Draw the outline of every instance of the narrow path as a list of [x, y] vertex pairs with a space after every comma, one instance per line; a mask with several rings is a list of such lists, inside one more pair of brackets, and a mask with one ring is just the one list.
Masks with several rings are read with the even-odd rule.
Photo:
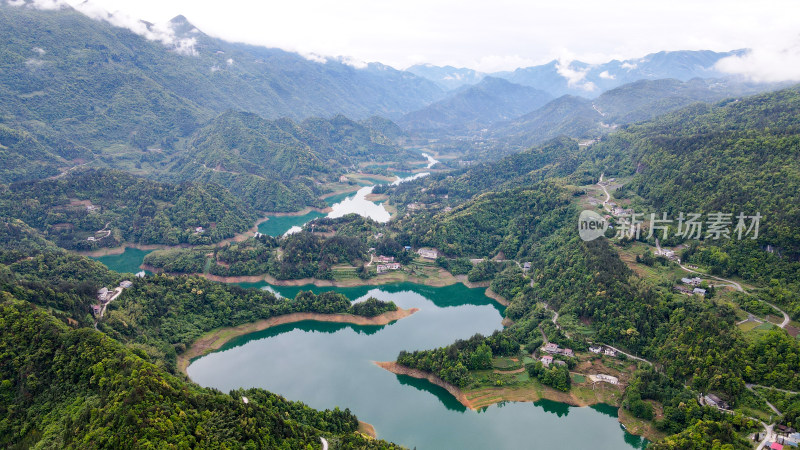
[[322, 450], [328, 450], [328, 443], [326, 439], [322, 437], [320, 437], [320, 440], [322, 444]]

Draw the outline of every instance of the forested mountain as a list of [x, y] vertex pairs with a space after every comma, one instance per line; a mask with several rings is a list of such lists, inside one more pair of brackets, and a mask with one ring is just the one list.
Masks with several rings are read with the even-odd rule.
[[360, 70], [339, 61], [315, 62], [281, 50], [233, 44], [207, 36], [180, 17], [171, 23], [177, 41], [192, 44], [185, 47], [169, 47], [108, 23], [91, 19], [67, 7], [55, 10], [40, 10], [30, 6], [13, 6], [3, 1], [0, 5], [0, 38], [5, 43], [0, 51], [0, 160], [4, 182], [57, 174], [59, 168], [148, 148], [170, 148], [177, 138], [188, 136], [206, 121], [229, 109], [253, 112], [271, 119], [286, 116], [299, 120], [312, 116], [328, 117], [340, 113], [359, 119], [379, 114], [395, 117], [441, 98], [442, 90], [427, 80], [374, 63]]
[[[372, 128], [339, 115], [329, 119], [311, 118], [299, 123], [286, 118], [271, 121], [252, 113], [227, 112], [214, 119], [191, 135], [181, 150], [177, 150], [172, 160], [166, 163], [165, 177], [174, 181], [197, 180], [226, 186], [235, 195], [258, 211], [295, 211], [307, 205], [325, 207], [319, 197], [319, 181], [335, 180], [341, 172], [352, 169], [362, 162], [396, 162], [401, 168], [404, 162], [421, 159], [419, 155], [398, 146], [393, 139]], [[374, 123], [396, 135], [403, 133], [389, 120], [372, 119], [367, 123]]]
[[[35, 446], [66, 448], [93, 447], [167, 446], [297, 448], [320, 445], [320, 436], [343, 448], [392, 448], [390, 443], [366, 438], [357, 432], [358, 420], [347, 410], [318, 411], [260, 389], [239, 390], [224, 394], [214, 389], [201, 388], [176, 375], [175, 358], [194, 339], [213, 328], [233, 325], [295, 311], [348, 312], [374, 315], [397, 308], [391, 303], [370, 301], [373, 311], [353, 307], [344, 296], [332, 292], [318, 296], [306, 291], [293, 300], [278, 299], [269, 292], [243, 289], [193, 278], [158, 277], [135, 281], [134, 286], [108, 308], [109, 321], [98, 324], [104, 333], [93, 330], [89, 306], [94, 301], [98, 287], [117, 284], [122, 278], [95, 261], [58, 249], [20, 221], [0, 222], [0, 346], [4, 354], [0, 370], [0, 445], [16, 448]], [[219, 307], [220, 302], [237, 311]]]
[[478, 84], [487, 75], [471, 69], [465, 68], [458, 68], [451, 66], [437, 66], [430, 64], [418, 64], [405, 69], [409, 72], [432, 81], [444, 89], [450, 91], [466, 85]]
[[[653, 53], [643, 57], [621, 61], [615, 60], [601, 64], [590, 64], [579, 61], [563, 62], [555, 60], [543, 65], [521, 68], [508, 72], [499, 72], [491, 75], [503, 78], [515, 83], [543, 90], [556, 97], [568, 94], [589, 98], [593, 98], [610, 89], [639, 80], [650, 80], [674, 78], [683, 81], [687, 81], [693, 78], [717, 78], [723, 74], [714, 69], [714, 64], [721, 59], [729, 56], [743, 54], [741, 50], [727, 52], [699, 51], [678, 51]], [[563, 74], [566, 70], [581, 75], [575, 79], [569, 79]]]
[[500, 78], [486, 77], [476, 85], [459, 89], [448, 97], [432, 104], [421, 110], [409, 113], [399, 121], [400, 125], [409, 130], [445, 130], [450, 131], [477, 130], [497, 121], [510, 119], [534, 110], [543, 105], [552, 98], [549, 94], [540, 90], [511, 83]]
[[251, 228], [256, 215], [223, 188], [214, 184], [188, 183], [177, 185], [154, 182], [119, 171], [103, 170], [84, 170], [57, 179], [20, 183], [0, 187], [0, 217], [21, 219], [64, 248], [83, 250], [118, 246], [125, 242], [176, 245], [182, 243], [202, 244], [216, 242]]
[[[399, 364], [434, 373], [450, 383], [467, 388], [480, 384], [474, 371], [486, 346], [492, 355], [506, 355], [519, 344], [529, 351], [540, 347], [545, 330], [550, 341], [573, 348], [587, 348], [586, 340], [612, 342], [654, 363], [656, 368], [636, 371], [626, 391], [623, 406], [638, 417], [655, 417], [642, 402], [658, 402], [664, 414], [653, 421], [656, 428], [671, 435], [656, 445], [656, 449], [705, 448], [713, 441], [736, 448], [749, 448], [738, 436], [754, 429], [753, 422], [697, 403], [698, 392], [717, 392], [738, 408], [756, 404], [744, 383], [753, 383], [786, 389], [786, 385], [800, 388], [800, 343], [784, 330], [775, 327], [762, 333], [745, 335], [736, 324], [737, 314], [729, 301], [674, 293], [671, 281], [660, 283], [630, 269], [618, 255], [629, 243], [604, 239], [585, 242], [578, 237], [575, 226], [585, 186], [596, 183], [600, 175], [626, 177], [624, 186], [613, 193], [617, 199], [630, 199], [635, 212], [665, 212], [675, 218], [679, 212], [763, 214], [758, 240], [662, 240], [662, 245], [687, 244], [681, 260], [707, 267], [713, 275], [738, 276], [757, 284], [746, 297], [759, 304], [762, 299], [780, 305], [796, 320], [800, 315], [800, 302], [796, 294], [798, 274], [797, 243], [798, 141], [798, 87], [711, 105], [697, 104], [643, 124], [628, 126], [579, 151], [576, 143], [565, 139], [457, 173], [390, 188], [389, 193], [400, 204], [419, 202], [428, 208], [403, 217], [396, 223], [399, 240], [415, 246], [436, 246], [448, 257], [495, 258], [532, 262], [528, 277], [514, 264], [486, 261], [480, 264], [494, 291], [512, 300], [505, 315], [515, 322], [498, 335], [470, 339], [439, 349], [398, 354]], [[568, 335], [550, 323], [552, 315], [543, 304], [592, 328], [585, 336]], [[562, 383], [532, 366], [528, 373], [559, 389], [570, 387]], [[784, 409], [783, 423], [797, 424], [794, 409]], [[644, 231], [638, 240], [653, 243]], [[442, 258], [442, 264], [459, 260]]]
[[572, 96], [564, 96], [550, 102], [539, 109], [508, 122], [498, 123], [492, 130], [493, 134], [508, 146], [525, 147], [536, 145], [554, 137], [562, 135], [583, 139], [599, 137], [612, 131], [621, 125], [651, 119], [668, 112], [682, 108], [696, 102], [713, 102], [731, 97], [751, 94], [767, 88], [767, 86], [719, 79], [693, 79], [685, 82], [674, 79], [636, 81], [607, 91], [593, 100]]

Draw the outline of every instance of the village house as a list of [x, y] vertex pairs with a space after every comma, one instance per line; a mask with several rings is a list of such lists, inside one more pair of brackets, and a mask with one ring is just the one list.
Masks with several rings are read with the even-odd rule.
[[610, 348], [606, 347], [603, 352], [604, 355], [609, 356], [615, 357], [616, 355], [616, 351]]
[[546, 355], [541, 358], [541, 361], [545, 367], [549, 367], [549, 366], [553, 361], [553, 357], [550, 355]]
[[530, 271], [531, 267], [531, 263], [529, 262], [525, 262], [523, 265], [523, 271], [526, 272]]
[[590, 346], [589, 349], [589, 351], [596, 354], [600, 354], [602, 351], [602, 347], [598, 346]]
[[717, 396], [713, 394], [708, 394], [703, 397], [703, 399], [707, 405], [716, 407], [722, 409], [727, 409], [729, 408], [728, 404]]
[[395, 258], [393, 257], [381, 255], [380, 255], [376, 257], [377, 262], [383, 263], [394, 262]]
[[428, 249], [422, 248], [417, 251], [417, 252], [422, 258], [431, 259], [435, 260], [438, 256], [438, 254], [437, 250], [433, 249]]
[[559, 351], [559, 347], [557, 344], [553, 343], [546, 343], [542, 348], [543, 351], [549, 353], [558, 353]]
[[659, 249], [655, 251], [655, 255], [658, 256], [663, 256], [671, 260], [676, 258], [676, 254], [673, 250], [665, 249]]
[[394, 263], [380, 264], [376, 266], [376, 269], [378, 274], [386, 272], [390, 270], [399, 270], [401, 267], [400, 263]]
[[98, 292], [97, 297], [100, 302], [106, 302], [110, 296], [110, 295], [109, 291], [107, 287], [102, 287]]
[[139, 271], [141, 272], [138, 272], [134, 275], [138, 278], [144, 278], [146, 276], [146, 272], [144, 271]]
[[565, 366], [568, 364], [565, 361], [561, 360], [554, 360], [553, 363], [560, 366]]
[[128, 280], [125, 280], [120, 283], [120, 287], [125, 289], [129, 288], [133, 286], [133, 284], [132, 282]]
[[205, 231], [203, 227], [201, 226], [199, 226], [195, 228], [195, 233], [203, 233]]
[[91, 306], [92, 312], [95, 317], [99, 316], [101, 309], [101, 305], [94, 304], [92, 305]]
[[572, 349], [568, 348], [565, 348], [560, 350], [560, 353], [565, 356], [570, 357], [574, 357], [574, 353]]
[[694, 278], [681, 278], [681, 282], [685, 284], [695, 286], [699, 286], [702, 282], [701, 278], [697, 277], [692, 277]]
[[706, 292], [706, 290], [701, 288], [694, 288], [692, 292], [694, 294], [705, 296]]
[[617, 385], [619, 382], [618, 378], [610, 375], [602, 374], [598, 374], [594, 377], [599, 381], [606, 382], [615, 385]]
[[685, 287], [681, 286], [674, 286], [673, 289], [677, 292], [688, 295], [692, 295], [692, 291]]

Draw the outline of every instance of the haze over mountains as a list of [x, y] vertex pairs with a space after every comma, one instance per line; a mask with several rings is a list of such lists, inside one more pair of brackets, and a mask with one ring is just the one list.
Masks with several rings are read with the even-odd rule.
[[[0, 50], [0, 142], [4, 143], [2, 181], [14, 181], [58, 174], [60, 170], [78, 165], [135, 169], [147, 175], [185, 158], [184, 148], [194, 132], [228, 110], [253, 113], [267, 120], [287, 117], [293, 121], [341, 115], [338, 125], [373, 118], [362, 124], [380, 129], [358, 134], [392, 140], [407, 132], [448, 136], [488, 136], [505, 141], [492, 148], [519, 149], [562, 134], [582, 138], [596, 137], [618, 125], [645, 119], [697, 101], [711, 101], [769, 88], [728, 79], [712, 80], [722, 75], [713, 68], [717, 60], [738, 52], [684, 51], [655, 53], [641, 58], [595, 65], [553, 61], [547, 64], [488, 75], [470, 69], [417, 65], [403, 71], [378, 63], [354, 64], [345, 58], [306, 57], [282, 50], [228, 42], [203, 33], [180, 15], [171, 20], [167, 39], [155, 25], [142, 22], [136, 32], [113, 25], [113, 19], [96, 20], [70, 8], [46, 10], [0, 3], [0, 36], [6, 44]], [[287, 141], [273, 141], [259, 148], [264, 161], [285, 160]], [[312, 154], [338, 154], [327, 140], [311, 139]], [[364, 141], [348, 141], [348, 154], [357, 156], [346, 164], [362, 162]], [[283, 170], [269, 182], [286, 182], [296, 170]], [[182, 176], [200, 175], [183, 165]], [[382, 146], [380, 151], [397, 152]]]

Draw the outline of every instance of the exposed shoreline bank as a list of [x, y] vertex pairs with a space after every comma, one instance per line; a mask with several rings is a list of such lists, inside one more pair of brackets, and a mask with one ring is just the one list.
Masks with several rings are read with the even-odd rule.
[[[375, 361], [374, 364], [392, 373], [425, 380], [448, 391], [458, 402], [468, 409], [475, 411], [488, 406], [506, 401], [519, 402], [534, 402], [544, 399], [566, 404], [575, 407], [586, 407], [598, 404], [610, 404], [598, 398], [591, 399], [581, 398], [570, 392], [562, 392], [547, 388], [539, 390], [516, 390], [510, 391], [503, 388], [486, 387], [468, 391], [463, 390], [443, 380], [434, 374], [424, 371], [407, 367], [392, 361], [380, 362]], [[626, 430], [631, 434], [642, 436], [652, 441], [658, 441], [662, 436], [658, 435], [647, 427], [631, 427], [634, 423], [631, 414], [624, 414], [620, 404], [609, 405], [619, 408], [618, 421], [627, 427]]]
[[391, 361], [381, 362], [375, 361], [374, 364], [390, 372], [400, 375], [404, 375], [419, 379], [423, 379], [446, 390], [464, 406], [469, 409], [476, 410], [467, 398], [466, 394], [459, 388], [443, 380], [434, 374], [417, 369], [410, 368]]
[[310, 321], [344, 323], [359, 325], [385, 325], [409, 316], [417, 312], [418, 308], [405, 309], [399, 308], [394, 311], [384, 313], [374, 317], [357, 316], [348, 314], [327, 314], [304, 312], [286, 314], [232, 327], [215, 330], [205, 334], [193, 342], [190, 348], [177, 357], [177, 369], [188, 377], [187, 369], [192, 359], [205, 355], [220, 348], [231, 339], [242, 335], [264, 330], [275, 326], [304, 321]]
[[[471, 289], [486, 288], [485, 295], [504, 307], [508, 306], [509, 302], [503, 297], [488, 288], [489, 283], [485, 282], [470, 283], [464, 275], [455, 276], [440, 268], [440, 276], [436, 278], [421, 278], [401, 272], [392, 272], [365, 280], [357, 279], [342, 281], [306, 278], [291, 280], [279, 280], [268, 274], [235, 276], [221, 276], [204, 273], [185, 274], [181, 273], [167, 273], [173, 275], [189, 275], [203, 277], [211, 281], [226, 283], [254, 283], [265, 282], [271, 285], [291, 287], [310, 285], [318, 287], [346, 287], [377, 286], [407, 282], [432, 287], [443, 287], [460, 283]], [[166, 273], [161, 269], [145, 264], [141, 264], [139, 268], [155, 273]]]

